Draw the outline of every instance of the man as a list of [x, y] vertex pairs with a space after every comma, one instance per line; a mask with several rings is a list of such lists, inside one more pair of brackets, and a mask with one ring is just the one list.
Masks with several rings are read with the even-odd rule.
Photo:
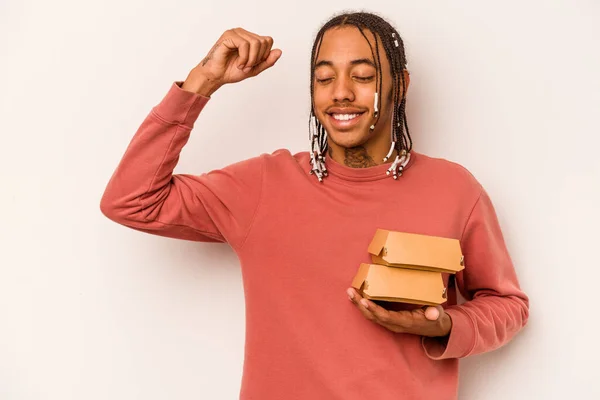
[[[459, 165], [414, 152], [404, 110], [409, 82], [404, 47], [398, 32], [384, 20], [367, 12], [337, 15], [319, 31], [312, 51], [310, 136], [311, 151], [293, 154], [283, 149], [200, 175], [172, 175], [178, 158], [202, 109], [219, 87], [255, 76], [274, 65], [282, 52], [272, 48], [273, 40], [239, 28], [226, 31], [184, 82], [176, 82], [139, 128], [107, 187], [100, 206], [105, 215], [120, 224], [149, 233], [188, 240], [229, 243], [236, 252], [242, 265], [247, 317], [244, 371], [240, 398], [245, 399], [361, 399], [452, 399], [457, 397], [458, 359], [498, 348], [509, 341], [528, 321], [528, 298], [521, 290], [489, 196], [472, 175]], [[402, 304], [386, 310], [348, 287], [361, 262], [370, 262], [366, 249], [377, 228], [460, 239], [466, 266], [454, 279], [443, 275], [450, 294], [445, 306], [422, 308]], [[455, 288], [468, 300], [458, 306]]]

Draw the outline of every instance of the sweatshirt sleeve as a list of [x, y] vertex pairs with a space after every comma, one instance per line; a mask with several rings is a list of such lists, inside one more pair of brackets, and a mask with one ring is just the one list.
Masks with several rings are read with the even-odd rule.
[[241, 247], [250, 229], [262, 193], [263, 157], [257, 157], [230, 165], [222, 169], [196, 175], [186, 174], [173, 174], [182, 149], [187, 142], [196, 120], [209, 98], [180, 89], [181, 82], [174, 82], [165, 97], [150, 112], [136, 132], [111, 178], [102, 196], [100, 207], [103, 214], [115, 222], [140, 231], [167, 237], [206, 242], [227, 242], [234, 248]]
[[506, 246], [493, 205], [487, 193], [482, 187], [480, 195], [468, 219], [462, 236], [461, 243], [465, 260], [465, 268], [456, 275], [457, 287], [466, 301], [462, 304], [449, 306], [446, 310], [452, 321], [452, 328], [449, 336], [443, 340], [423, 337], [422, 342], [426, 353], [430, 358], [438, 360], [452, 358], [461, 358], [494, 350], [509, 342], [526, 324], [529, 316], [529, 298], [521, 291], [515, 270]]

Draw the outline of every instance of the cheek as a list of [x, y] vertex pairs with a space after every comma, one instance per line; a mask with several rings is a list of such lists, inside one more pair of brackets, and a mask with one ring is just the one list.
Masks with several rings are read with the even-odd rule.
[[315, 105], [318, 108], [322, 108], [320, 107], [326, 106], [328, 97], [326, 91], [321, 88], [315, 87], [313, 90], [313, 97]]
[[329, 98], [325, 90], [321, 89], [317, 89], [315, 88], [313, 92], [313, 99], [315, 111], [316, 116], [322, 121], [324, 120], [324, 110], [330, 105]]
[[371, 87], [364, 85], [366, 86], [358, 87], [355, 91], [357, 102], [360, 101], [363, 105], [367, 107], [372, 108], [374, 104], [376, 88], [375, 87]]

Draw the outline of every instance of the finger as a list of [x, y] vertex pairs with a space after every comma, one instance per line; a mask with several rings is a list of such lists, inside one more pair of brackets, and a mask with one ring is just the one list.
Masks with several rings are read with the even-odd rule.
[[[361, 312], [365, 318], [384, 327], [392, 332], [401, 333], [405, 332], [404, 327], [400, 324], [388, 323], [387, 320], [394, 320], [391, 318], [381, 316], [385, 314], [383, 312], [393, 313], [379, 306], [373, 302], [363, 298], [355, 289], [351, 288], [347, 290], [347, 292], [350, 299], [357, 307]], [[408, 318], [407, 315], [402, 315], [404, 319]], [[406, 312], [402, 311], [397, 314], [403, 313], [406, 314]]]
[[268, 42], [267, 38], [264, 36], [260, 36], [251, 32], [247, 32], [247, 34], [258, 42], [259, 48], [257, 52], [257, 57], [256, 61], [255, 66], [265, 60], [269, 53], [271, 49]]
[[350, 288], [348, 289], [347, 290], [347, 294], [349, 298], [350, 301], [354, 301], [353, 300], [357, 294], [354, 288]]
[[270, 53], [266, 60], [265, 60], [257, 65], [257, 66], [253, 68], [252, 72], [255, 76], [259, 74], [265, 70], [273, 66], [281, 56], [282, 55], [282, 51], [278, 49], [273, 49]]
[[369, 320], [374, 321], [374, 317], [367, 308], [366, 309], [362, 303], [363, 299], [364, 300], [356, 290], [352, 288], [351, 288], [347, 291], [351, 301], [359, 310], [363, 315], [363, 316]]
[[347, 293], [349, 297], [352, 302], [358, 305], [358, 301], [359, 303], [363, 298], [359, 292], [355, 289], [353, 288], [349, 288], [347, 291]]
[[262, 44], [257, 35], [248, 32], [240, 28], [236, 29], [236, 34], [237, 34], [244, 39], [249, 43], [250, 49], [248, 55], [248, 59], [246, 63], [245, 62], [244, 72], [248, 72], [260, 62], [263, 61], [258, 57], [260, 57], [261, 49]]
[[361, 302], [362, 306], [369, 310], [374, 317], [380, 322], [386, 324], [395, 324], [398, 322], [395, 313], [389, 311], [373, 302], [363, 298], [360, 302]]
[[411, 320], [409, 313], [405, 311], [400, 311], [398, 312], [386, 310], [386, 309], [369, 300], [363, 298], [359, 302], [360, 306], [366, 310], [372, 318], [371, 321], [380, 325], [393, 332], [400, 333], [406, 332], [407, 321]]
[[348, 291], [349, 296], [352, 302], [355, 304], [361, 309], [369, 312], [369, 313], [372, 317], [373, 313], [370, 311], [374, 308], [375, 304], [371, 301], [367, 299], [362, 297], [359, 292], [354, 289], [355, 288], [349, 288]]
[[409, 311], [391, 311], [386, 309], [371, 301], [367, 301], [368, 309], [376, 319], [380, 323], [388, 328], [393, 327], [393, 330], [397, 332], [403, 332], [410, 328], [414, 323], [414, 319], [412, 313]]
[[[245, 38], [250, 42], [253, 40], [257, 40], [260, 45], [260, 49], [257, 53], [257, 59], [254, 65], [256, 65], [265, 60], [268, 56], [271, 50], [273, 43], [272, 37], [268, 36], [261, 36], [252, 32], [246, 30], [242, 28], [236, 28], [236, 32], [241, 36]], [[247, 64], [251, 67], [253, 65]]]
[[233, 52], [237, 52], [238, 54], [237, 64], [238, 68], [242, 68], [246, 63], [248, 59], [250, 46], [246, 39], [242, 38], [241, 36], [236, 33], [235, 29], [231, 29], [226, 32], [223, 36], [221, 42], [215, 51], [215, 55], [219, 54], [224, 57], [227, 57], [227, 53]]
[[231, 50], [237, 50], [238, 54], [237, 66], [241, 69], [245, 67], [245, 66], [248, 61], [250, 50], [250, 45], [246, 39], [240, 36], [232, 29], [227, 37], [223, 42], [224, 45]]
[[427, 320], [434, 321], [438, 320], [438, 318], [442, 315], [443, 309], [440, 305], [435, 307], [427, 307], [425, 310], [424, 314]]
[[273, 38], [269, 36], [262, 36], [260, 37], [261, 45], [261, 53], [259, 59], [260, 62], [263, 62], [269, 55], [271, 51], [273, 44]]
[[372, 322], [376, 322], [376, 319], [370, 311], [366, 308], [364, 306], [361, 302], [356, 302], [355, 304], [356, 306], [366, 319], [367, 319]]

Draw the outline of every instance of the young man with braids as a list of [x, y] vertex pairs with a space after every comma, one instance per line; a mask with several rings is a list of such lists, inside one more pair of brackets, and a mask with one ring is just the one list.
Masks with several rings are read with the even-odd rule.
[[[273, 40], [239, 28], [226, 31], [184, 82], [175, 82], [139, 128], [108, 185], [100, 207], [113, 221], [141, 231], [186, 240], [229, 243], [238, 255], [242, 267], [246, 304], [246, 336], [244, 370], [240, 398], [261, 400], [304, 399], [351, 400], [452, 399], [457, 397], [458, 359], [496, 349], [509, 341], [527, 323], [529, 299], [521, 290], [489, 196], [471, 174], [458, 165], [413, 151], [404, 109], [409, 81], [403, 43], [397, 31], [384, 20], [372, 14], [354, 13], [335, 17], [319, 31], [313, 49], [311, 68], [311, 111], [309, 126], [311, 151], [293, 154], [283, 149], [200, 175], [172, 174], [178, 158], [202, 109], [219, 87], [255, 76], [274, 65], [282, 52], [272, 48]], [[399, 304], [391, 310], [361, 298], [349, 285], [360, 263], [370, 261], [366, 249], [377, 228], [456, 238], [461, 240], [466, 266], [453, 280], [444, 277], [450, 296], [445, 306], [424, 308]], [[457, 305], [456, 287], [468, 301]]]

